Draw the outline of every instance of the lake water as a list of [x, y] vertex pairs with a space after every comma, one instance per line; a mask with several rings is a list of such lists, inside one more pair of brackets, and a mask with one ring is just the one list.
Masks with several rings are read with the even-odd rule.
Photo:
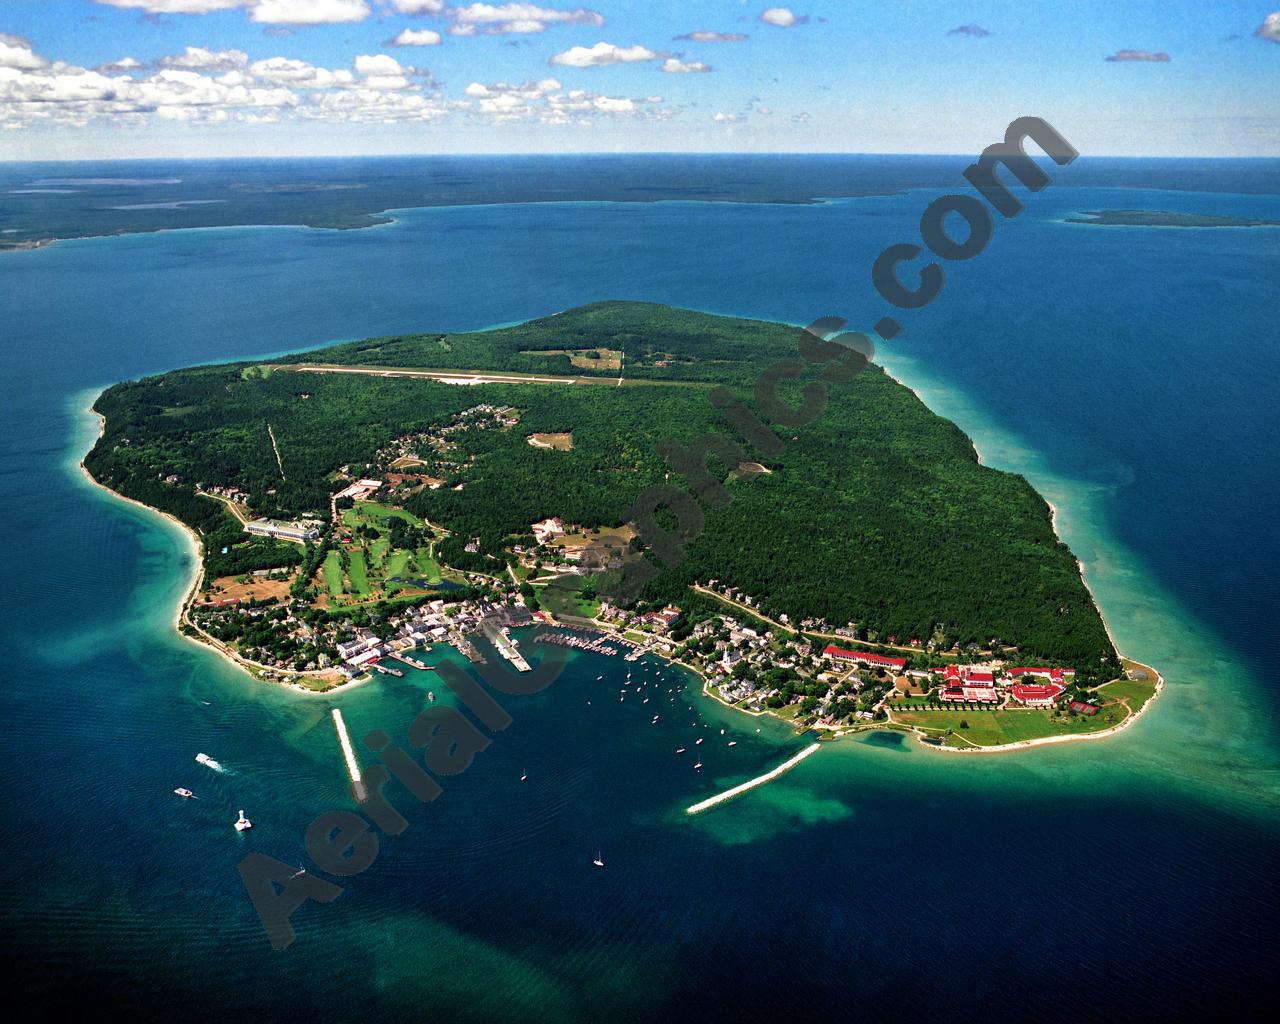
[[[398, 211], [394, 225], [353, 232], [237, 227], [83, 240], [0, 257], [0, 312], [5, 380], [0, 598], [8, 666], [0, 757], [5, 819], [4, 953], [49, 1007], [79, 995], [87, 982], [116, 1006], [164, 1001], [180, 1015], [350, 1019], [395, 1010], [448, 1019], [640, 1019], [677, 1014], [779, 1019], [798, 1010], [1097, 1018], [1138, 1006], [1173, 1018], [1229, 1007], [1247, 1014], [1275, 968], [1280, 784], [1277, 774], [1278, 436], [1280, 231], [1085, 227], [1061, 222], [1079, 209], [1158, 209], [1280, 219], [1280, 186], [1254, 195], [1073, 185], [1064, 173], [975, 260], [952, 267], [945, 293], [927, 310], [900, 313], [905, 333], [880, 347], [880, 360], [970, 434], [987, 462], [1026, 474], [1052, 503], [1123, 652], [1162, 669], [1169, 687], [1149, 715], [1119, 737], [1000, 756], [962, 758], [876, 737], [834, 743], [771, 785], [693, 819], [685, 806], [784, 761], [808, 740], [687, 693], [664, 666], [662, 721], [619, 693], [622, 660], [575, 653], [564, 676], [540, 696], [504, 700], [516, 721], [428, 808], [391, 795], [412, 823], [334, 903], [297, 912], [298, 941], [272, 952], [235, 872], [246, 849], [303, 864], [302, 832], [319, 811], [351, 806], [329, 709], [340, 705], [355, 738], [381, 727], [400, 740], [435, 677], [383, 678], [335, 697], [307, 697], [254, 683], [171, 630], [191, 555], [176, 529], [87, 485], [76, 466], [97, 432], [86, 405], [108, 383], [193, 362], [248, 357], [381, 333], [486, 327], [605, 298], [641, 299], [798, 323], [837, 314], [864, 328], [888, 311], [869, 286], [870, 261], [889, 242], [915, 239], [918, 216], [939, 189], [813, 205], [568, 203]], [[702, 774], [673, 750], [705, 734]], [[228, 766], [221, 776], [193, 763], [201, 750]], [[257, 827], [239, 836], [229, 826], [242, 806]]]

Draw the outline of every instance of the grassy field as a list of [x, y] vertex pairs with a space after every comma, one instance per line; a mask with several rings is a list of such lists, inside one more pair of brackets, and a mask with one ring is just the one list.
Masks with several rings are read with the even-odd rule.
[[[934, 735], [943, 735], [951, 730], [959, 740], [950, 745], [965, 746], [964, 739], [978, 746], [992, 746], [1060, 735], [1075, 735], [1105, 730], [1119, 724], [1128, 714], [1120, 705], [1110, 705], [1092, 717], [1080, 716], [1064, 719], [1050, 719], [1049, 711], [1036, 709], [986, 710], [967, 711], [961, 710], [931, 711], [894, 709], [892, 714], [895, 721], [921, 728]], [[968, 728], [960, 728], [961, 721], [968, 722]]]
[[1140, 680], [1120, 679], [1107, 684], [1099, 689], [1099, 693], [1105, 700], [1112, 701], [1124, 700], [1135, 713], [1155, 694], [1155, 686], [1153, 681], [1147, 680]]
[[442, 573], [438, 563], [426, 548], [419, 548], [416, 553], [415, 561], [418, 572], [432, 584], [436, 584], [442, 581]]
[[341, 597], [344, 592], [344, 575], [341, 565], [340, 552], [331, 549], [327, 554], [322, 569], [322, 574], [324, 582], [330, 597], [337, 598]]
[[370, 591], [365, 556], [361, 550], [353, 548], [349, 551], [350, 567], [347, 575], [350, 582], [350, 590], [352, 595], [358, 599], [366, 598]]

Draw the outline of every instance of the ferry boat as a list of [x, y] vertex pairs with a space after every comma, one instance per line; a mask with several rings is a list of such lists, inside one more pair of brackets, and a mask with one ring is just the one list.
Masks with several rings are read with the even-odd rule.
[[233, 827], [238, 831], [242, 832], [253, 827], [252, 823], [246, 818], [242, 809], [238, 811], [238, 818]]
[[194, 793], [188, 789], [179, 787], [174, 790], [174, 793], [185, 799], [189, 799], [194, 798]]
[[195, 755], [195, 760], [199, 763], [216, 771], [224, 770], [220, 763], [202, 752]]

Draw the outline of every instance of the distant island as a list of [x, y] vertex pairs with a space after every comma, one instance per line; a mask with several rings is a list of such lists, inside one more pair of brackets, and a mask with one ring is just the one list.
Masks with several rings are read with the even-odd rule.
[[[876, 366], [831, 389], [823, 413], [808, 426], [778, 428], [784, 449], [726, 465], [709, 460], [731, 501], [706, 513], [704, 528], [674, 568], [653, 561], [626, 515], [639, 492], [670, 474], [656, 444], [668, 437], [686, 446], [708, 431], [731, 431], [708, 393], [720, 384], [745, 398], [764, 367], [795, 355], [796, 328], [635, 302], [601, 302], [494, 331], [378, 337], [275, 360], [189, 368], [107, 388], [95, 402], [103, 430], [84, 465], [96, 482], [180, 521], [199, 542], [201, 568], [180, 613], [180, 629], [260, 677], [320, 691], [361, 679], [433, 643], [449, 643], [473, 658], [472, 633], [495, 608], [511, 623], [594, 631], [540, 634], [539, 639], [651, 651], [698, 672], [708, 694], [749, 713], [767, 713], [832, 733], [875, 728], [907, 730], [946, 750], [985, 750], [1108, 733], [1136, 719], [1161, 684], [1155, 671], [1119, 658], [1070, 550], [1055, 536], [1049, 507], [1023, 478], [980, 465], [969, 439]], [[646, 560], [658, 571], [635, 601], [610, 602], [608, 580], [636, 560]], [[519, 654], [490, 630], [497, 652], [513, 661]], [[547, 601], [569, 584], [572, 600]]]
[[1075, 216], [1066, 218], [1065, 223], [1110, 226], [1141, 226], [1199, 228], [1238, 227], [1261, 227], [1280, 226], [1280, 220], [1247, 219], [1230, 216], [1180, 213], [1163, 211], [1120, 210], [1082, 211]]

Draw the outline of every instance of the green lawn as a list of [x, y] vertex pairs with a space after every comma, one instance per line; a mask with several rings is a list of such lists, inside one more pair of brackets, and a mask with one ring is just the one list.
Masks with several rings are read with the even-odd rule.
[[1142, 681], [1126, 679], [1119, 679], [1105, 685], [1098, 690], [1099, 695], [1105, 700], [1126, 700], [1131, 708], [1136, 712], [1155, 694], [1155, 685], [1153, 680]]
[[353, 596], [359, 599], [367, 597], [370, 591], [364, 554], [361, 550], [353, 548], [349, 551], [350, 565], [348, 576], [350, 583], [350, 589]]
[[431, 584], [438, 584], [442, 579], [440, 566], [432, 556], [428, 548], [419, 548], [416, 553], [416, 563], [418, 572]]
[[340, 553], [336, 550], [330, 550], [327, 554], [322, 569], [323, 578], [330, 597], [341, 597], [344, 591], [344, 576], [341, 566]]
[[410, 561], [413, 553], [407, 550], [397, 549], [387, 558], [384, 569], [384, 573], [387, 578], [406, 575], [409, 570]]
[[[918, 711], [894, 709], [893, 716], [896, 721], [919, 727], [933, 734], [942, 735], [949, 730], [977, 745], [990, 746], [1058, 735], [1073, 735], [1104, 730], [1120, 723], [1126, 715], [1122, 707], [1112, 706], [1091, 717], [1081, 716], [1051, 721], [1048, 711], [1039, 709]], [[968, 722], [968, 728], [961, 729], [960, 721]], [[950, 744], [963, 746], [963, 742]]]

